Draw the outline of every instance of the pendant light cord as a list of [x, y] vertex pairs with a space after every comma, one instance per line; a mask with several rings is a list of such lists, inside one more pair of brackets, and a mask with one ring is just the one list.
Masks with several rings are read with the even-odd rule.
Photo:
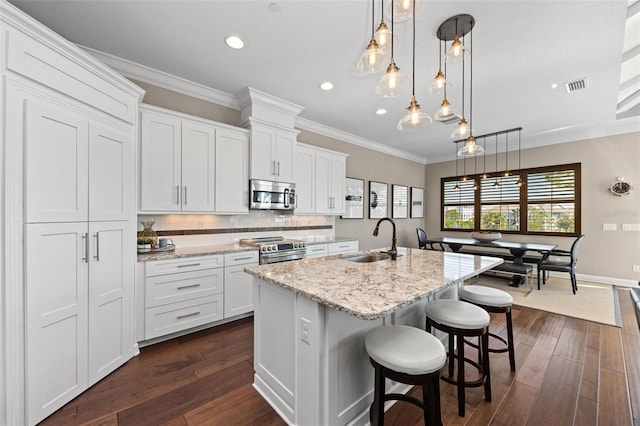
[[[394, 7], [393, 0], [391, 0], [391, 35], [390, 39], [391, 43], [391, 62], [394, 62], [394, 11]], [[382, 4], [384, 5], [384, 0], [382, 0]]]
[[[469, 128], [470, 126], [469, 132], [471, 136], [473, 128], [473, 61], [472, 56], [473, 52], [473, 32], [471, 29], [470, 34], [470, 43], [471, 51], [469, 55], [470, 57], [470, 115]], [[464, 41], [463, 43], [463, 60], [464, 58]]]
[[372, 0], [372, 29], [371, 38], [374, 39], [375, 39], [375, 0]]
[[412, 58], [413, 62], [412, 67], [412, 96], [415, 97], [415, 6], [416, 0], [413, 0], [412, 4], [413, 8], [413, 35], [412, 42], [413, 40]]

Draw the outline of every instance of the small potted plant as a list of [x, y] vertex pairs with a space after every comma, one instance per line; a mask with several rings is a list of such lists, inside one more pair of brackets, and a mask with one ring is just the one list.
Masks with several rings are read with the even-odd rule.
[[153, 238], [149, 237], [138, 237], [137, 240], [137, 252], [140, 253], [145, 253], [150, 252], [152, 243], [153, 242]]

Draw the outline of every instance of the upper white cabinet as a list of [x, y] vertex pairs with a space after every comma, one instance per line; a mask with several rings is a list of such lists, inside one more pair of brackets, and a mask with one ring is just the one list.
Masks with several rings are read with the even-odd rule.
[[228, 129], [218, 129], [216, 135], [215, 160], [215, 209], [217, 213], [225, 214], [248, 213], [248, 183], [249, 179], [248, 166], [248, 158], [249, 142], [247, 133]]
[[297, 131], [278, 127], [267, 123], [259, 122], [258, 120], [250, 119], [250, 130], [251, 134], [250, 153], [250, 175], [251, 179], [255, 179], [285, 182], [293, 182], [294, 178], [294, 164], [296, 148], [296, 143]]
[[180, 211], [203, 212], [214, 212], [214, 176], [215, 128], [188, 121], [155, 111], [142, 110], [140, 161], [141, 165], [140, 178], [140, 206], [142, 211], [154, 211], [175, 212]]
[[144, 105], [141, 109], [140, 172], [140, 210], [144, 212], [204, 212], [230, 214], [247, 212], [248, 168], [248, 134], [246, 130], [155, 107]]
[[295, 214], [321, 214], [336, 215], [343, 214], [345, 205], [344, 201], [345, 195], [346, 163], [347, 154], [337, 152], [298, 143], [296, 162], [301, 166], [296, 168], [295, 176], [297, 203]]

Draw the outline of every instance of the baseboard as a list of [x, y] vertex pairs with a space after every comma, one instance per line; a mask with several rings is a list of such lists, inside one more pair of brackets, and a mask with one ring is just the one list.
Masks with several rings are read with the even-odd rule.
[[[585, 281], [619, 286], [624, 287], [637, 287], [640, 285], [639, 281], [628, 279], [624, 279], [608, 277], [580, 274], [576, 274], [577, 280], [581, 281]], [[550, 275], [556, 277], [567, 277], [567, 273], [555, 273], [551, 272]]]

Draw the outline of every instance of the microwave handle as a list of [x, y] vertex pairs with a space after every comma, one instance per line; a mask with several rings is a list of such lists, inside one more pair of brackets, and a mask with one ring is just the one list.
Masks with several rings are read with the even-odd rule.
[[285, 188], [284, 191], [284, 207], [286, 208], [290, 207], [289, 202], [289, 196], [290, 190], [287, 188]]

